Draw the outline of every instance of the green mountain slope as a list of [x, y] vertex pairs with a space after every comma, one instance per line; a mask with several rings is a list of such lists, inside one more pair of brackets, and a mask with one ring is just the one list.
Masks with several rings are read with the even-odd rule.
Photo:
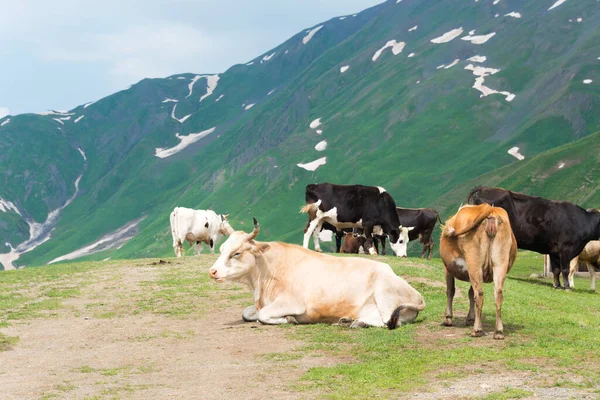
[[[406, 0], [400, 3], [391, 0], [353, 16], [334, 18], [302, 32], [272, 50], [243, 65], [236, 65], [220, 75], [179, 74], [163, 79], [147, 79], [109, 97], [59, 115], [19, 115], [0, 128], [1, 176], [0, 198], [15, 204], [24, 218], [11, 211], [0, 214], [0, 242], [19, 243], [28, 238], [31, 222], [41, 223], [75, 193], [74, 180], [83, 173], [76, 196], [51, 226], [50, 239], [20, 256], [15, 265], [40, 265], [93, 243], [130, 222], [145, 217], [137, 226], [135, 237], [120, 248], [97, 253], [91, 258], [130, 257], [168, 254], [171, 250], [168, 216], [174, 206], [208, 208], [231, 215], [233, 227], [244, 229], [255, 215], [261, 222], [263, 238], [300, 242], [306, 216], [299, 214], [306, 184], [321, 181], [383, 185], [403, 207], [434, 206], [446, 213], [463, 201], [457, 190], [476, 182], [501, 185], [540, 195], [592, 203], [595, 189], [592, 184], [582, 187], [580, 199], [553, 188], [563, 180], [527, 187], [524, 183], [536, 172], [525, 167], [536, 154], [557, 163], [552, 153], [581, 138], [596, 143], [599, 136], [589, 134], [600, 130], [600, 28], [600, 7], [596, 1], [569, 1], [549, 11], [554, 2], [444, 0], [432, 3]], [[580, 163], [568, 164], [556, 175], [570, 181], [586, 179]], [[310, 172], [295, 165], [314, 161], [326, 156], [326, 164]], [[441, 44], [431, 41], [461, 27], [461, 35]], [[511, 180], [493, 180], [494, 173], [505, 174], [504, 168], [516, 168]], [[519, 162], [506, 151], [517, 146], [526, 159]], [[582, 146], [580, 158], [593, 157], [593, 145]], [[391, 39], [406, 44], [382, 49]], [[320, 152], [314, 147], [325, 139], [328, 148]], [[321, 125], [313, 130], [308, 124], [321, 117]], [[491, 89], [507, 93], [479, 97]], [[183, 143], [205, 135], [178, 152]], [[17, 160], [28, 160], [24, 169]], [[520, 18], [505, 15], [520, 12]]]

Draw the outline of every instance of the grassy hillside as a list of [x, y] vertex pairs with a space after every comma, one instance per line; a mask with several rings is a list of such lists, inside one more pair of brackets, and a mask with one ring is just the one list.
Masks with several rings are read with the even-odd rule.
[[[152, 256], [170, 253], [168, 214], [176, 206], [211, 209], [231, 215], [233, 227], [245, 227], [255, 215], [262, 223], [265, 238], [299, 242], [306, 217], [297, 213], [304, 200], [304, 186], [314, 182], [358, 183], [384, 186], [402, 207], [437, 207], [446, 215], [462, 201], [462, 191], [475, 182], [492, 184], [494, 175], [523, 165], [543, 153], [550, 164], [556, 161], [551, 153], [582, 139], [600, 130], [600, 98], [597, 54], [600, 54], [600, 6], [594, 1], [567, 2], [551, 11], [545, 2], [503, 1], [465, 2], [450, 0], [428, 3], [391, 0], [352, 16], [337, 18], [309, 27], [270, 51], [242, 65], [235, 65], [220, 75], [215, 88], [214, 75], [179, 74], [162, 79], [147, 79], [90, 105], [77, 107], [66, 115], [21, 115], [0, 128], [0, 145], [9, 150], [0, 157], [2, 179], [9, 184], [0, 188], [0, 196], [18, 206], [23, 217], [0, 212], [0, 248], [5, 241], [15, 245], [30, 235], [28, 223], [40, 222], [74, 193], [74, 179], [83, 173], [76, 199], [60, 213], [49, 240], [19, 258], [16, 265], [39, 265], [91, 244], [128, 223], [145, 216], [134, 239], [121, 248], [96, 254], [92, 259]], [[549, 179], [539, 177], [537, 186], [525, 184], [531, 172], [524, 167], [514, 171], [513, 180], [498, 180], [496, 184], [552, 198], [565, 198], [593, 206], [597, 178], [584, 169], [584, 162], [567, 165]], [[212, 133], [166, 159], [155, 157], [156, 150], [178, 146], [181, 137], [214, 128]], [[484, 86], [516, 95], [511, 102], [502, 93], [480, 97], [472, 69], [480, 66], [499, 71], [484, 78]], [[406, 43], [399, 55], [386, 48], [374, 62], [376, 52], [390, 40]], [[327, 163], [312, 173], [295, 165], [308, 162], [327, 156]], [[582, 186], [576, 199], [571, 191], [554, 189], [585, 180], [586, 175], [593, 181]], [[437, 44], [430, 41], [460, 27], [464, 32], [452, 41]], [[27, 164], [21, 175], [10, 174], [19, 159], [40, 160], [36, 165]], [[472, 29], [475, 36], [496, 33], [483, 44], [463, 40]], [[506, 150], [517, 145], [526, 161], [518, 163]], [[11, 146], [22, 135], [40, 146]], [[583, 146], [579, 160], [596, 157], [591, 146]], [[314, 146], [326, 139], [327, 149], [319, 153]], [[312, 130], [308, 124], [320, 117], [322, 125]], [[308, 29], [320, 28], [308, 42]], [[486, 57], [484, 62], [467, 60], [475, 56]], [[511, 11], [520, 12], [521, 18], [506, 16]], [[82, 149], [88, 159], [84, 160], [77, 149]]]

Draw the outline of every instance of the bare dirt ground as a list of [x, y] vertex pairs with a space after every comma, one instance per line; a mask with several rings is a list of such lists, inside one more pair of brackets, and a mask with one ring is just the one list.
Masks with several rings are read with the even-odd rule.
[[272, 397], [281, 399], [309, 398], [317, 395], [297, 394], [289, 388], [309, 367], [337, 362], [328, 357], [305, 357], [285, 361], [269, 359], [265, 354], [287, 352], [292, 352], [302, 343], [285, 338], [286, 330], [273, 327], [244, 323], [241, 319], [242, 306], [230, 306], [219, 299], [219, 290], [212, 293], [205, 301], [211, 304], [201, 318], [181, 318], [145, 313], [133, 315], [125, 313], [109, 318], [94, 318], [94, 314], [99, 307], [105, 311], [123, 308], [145, 290], [148, 282], [157, 279], [157, 269], [138, 267], [106, 272], [83, 290], [83, 295], [67, 300], [67, 310], [61, 310], [56, 318], [21, 320], [2, 330], [3, 334], [19, 337], [19, 343], [12, 349], [0, 354], [0, 399], [68, 398], [73, 399], [125, 397], [134, 399], [163, 398], [198, 399], [262, 399]]

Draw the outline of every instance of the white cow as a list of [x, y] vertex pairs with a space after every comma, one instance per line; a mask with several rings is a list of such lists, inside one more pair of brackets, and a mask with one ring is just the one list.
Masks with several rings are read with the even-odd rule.
[[425, 307], [425, 302], [422, 296], [402, 278], [396, 275], [389, 265], [365, 258], [351, 257], [337, 257], [312, 251], [297, 245], [275, 242], [258, 242], [253, 239], [259, 234], [259, 224], [254, 219], [255, 227], [250, 234], [240, 231], [233, 232], [220, 248], [221, 255], [210, 269], [210, 277], [219, 282], [226, 280], [241, 282], [249, 286], [254, 298], [254, 305], [247, 307], [242, 314], [244, 321], [258, 321], [264, 324], [307, 323], [321, 322], [346, 324], [352, 327], [377, 326], [393, 329], [404, 323], [412, 322]]
[[591, 280], [591, 290], [596, 291], [595, 280], [596, 282], [595, 266], [600, 267], [600, 241], [596, 240], [592, 241], [588, 242], [583, 251], [571, 261], [569, 277], [568, 278], [571, 288], [574, 288], [574, 280], [573, 278], [574, 274], [577, 270], [580, 263], [584, 263], [587, 267]]
[[213, 210], [198, 210], [182, 207], [176, 207], [170, 215], [170, 222], [173, 241], [173, 247], [177, 257], [182, 257], [184, 252], [182, 243], [186, 239], [190, 246], [196, 243], [196, 254], [199, 255], [202, 249], [202, 243], [206, 243], [210, 246], [211, 254], [214, 254], [214, 247], [223, 235], [227, 235], [232, 234], [233, 230], [227, 219], [228, 214], [222, 215], [217, 215]]

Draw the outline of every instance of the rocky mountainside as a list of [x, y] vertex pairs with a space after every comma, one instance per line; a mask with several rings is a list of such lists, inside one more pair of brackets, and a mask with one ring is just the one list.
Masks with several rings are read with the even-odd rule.
[[[233, 227], [244, 229], [255, 215], [262, 224], [261, 239], [300, 242], [306, 216], [299, 214], [306, 184], [323, 181], [379, 185], [385, 187], [402, 207], [436, 206], [447, 216], [463, 199], [471, 184], [499, 184], [533, 194], [576, 201], [585, 206], [599, 206], [598, 135], [591, 135], [600, 130], [600, 3], [594, 0], [546, 0], [533, 2], [518, 0], [443, 0], [437, 1], [391, 0], [354, 15], [340, 16], [307, 28], [272, 50], [222, 73], [180, 74], [161, 79], [145, 79], [126, 90], [67, 111], [9, 116], [0, 119], [0, 240], [0, 258], [5, 268], [21, 265], [37, 265], [83, 257], [98, 259], [172, 254], [168, 213], [176, 206], [213, 209], [221, 213], [230, 213]], [[574, 186], [582, 190], [556, 190]], [[571, 145], [578, 149], [571, 157]]]

